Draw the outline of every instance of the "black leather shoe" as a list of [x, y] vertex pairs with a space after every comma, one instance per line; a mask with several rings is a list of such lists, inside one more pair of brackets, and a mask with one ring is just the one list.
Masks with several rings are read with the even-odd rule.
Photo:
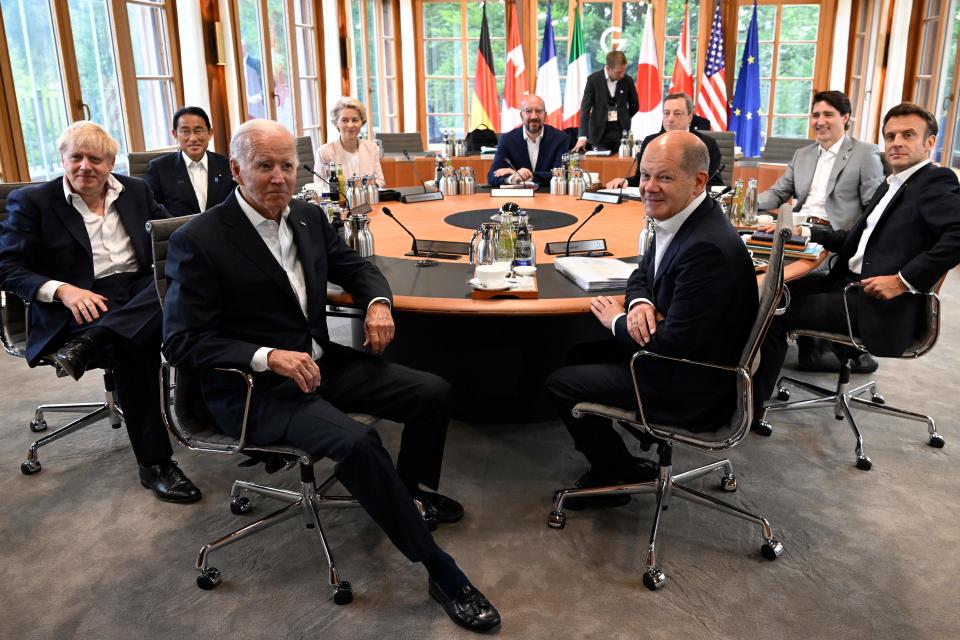
[[870, 353], [862, 353], [857, 359], [853, 360], [851, 368], [851, 373], [872, 373], [876, 371], [879, 365], [877, 360]]
[[812, 354], [808, 357], [799, 357], [798, 370], [806, 372], [817, 372], [834, 373], [839, 372], [840, 366], [839, 360], [835, 354], [831, 351], [826, 351]]
[[448, 596], [434, 580], [430, 579], [428, 583], [428, 592], [443, 608], [449, 617], [458, 625], [472, 631], [489, 631], [500, 625], [501, 620], [498, 612], [494, 606], [487, 600], [483, 594], [470, 584], [465, 585], [452, 597]]
[[96, 345], [90, 338], [81, 337], [65, 344], [51, 356], [60, 371], [64, 372], [75, 380], [79, 380], [85, 372], [96, 352]]
[[158, 499], [168, 502], [181, 503], [190, 503], [198, 501], [201, 497], [201, 492], [178, 467], [176, 462], [170, 460], [160, 464], [147, 466], [139, 464], [139, 475], [142, 486], [152, 490]]
[[439, 523], [448, 524], [457, 522], [461, 520], [464, 514], [463, 506], [455, 500], [437, 493], [422, 491], [418, 491], [414, 497], [423, 505], [424, 520], [433, 520]]

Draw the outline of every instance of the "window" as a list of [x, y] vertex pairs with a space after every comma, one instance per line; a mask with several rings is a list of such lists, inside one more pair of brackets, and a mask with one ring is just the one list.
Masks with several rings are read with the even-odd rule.
[[920, 49], [915, 80], [913, 101], [929, 109], [936, 89], [935, 80], [938, 64], [940, 29], [940, 22], [941, 0], [927, 0], [923, 11], [919, 29], [920, 37]]
[[[179, 65], [171, 13], [172, 0], [68, 0], [64, 2], [37, 0], [0, 0], [5, 38], [9, 50], [10, 74], [0, 80], [4, 90], [15, 94], [20, 128], [13, 131], [16, 166], [6, 167], [8, 174], [36, 180], [46, 180], [63, 173], [54, 142], [69, 122], [83, 118], [98, 122], [121, 143], [115, 170], [126, 172], [128, 151], [169, 147], [169, 118], [182, 99], [182, 91], [172, 72]], [[120, 51], [132, 53], [128, 56], [117, 55]]]
[[[482, 16], [482, 3], [474, 0], [461, 0], [457, 2], [424, 0], [421, 5], [423, 33], [422, 47], [426, 126], [429, 143], [440, 143], [444, 132], [465, 133], [469, 115], [470, 93], [472, 89]], [[505, 5], [501, 2], [487, 3], [487, 13], [494, 67], [498, 88], [502, 88], [506, 53], [505, 30]]]
[[278, 121], [296, 135], [310, 135], [318, 145], [322, 129], [322, 107], [317, 69], [321, 67], [318, 34], [314, 5], [306, 0], [234, 0], [233, 7], [234, 33], [237, 40], [237, 67], [240, 71], [242, 111], [246, 119], [266, 118]]
[[368, 109], [368, 135], [372, 138], [374, 132], [396, 132], [400, 130], [398, 105], [400, 101], [397, 78], [397, 43], [395, 35], [397, 27], [394, 5], [390, 0], [351, 0], [349, 7], [349, 22], [348, 31], [351, 35], [351, 60], [349, 64], [351, 71], [351, 94], [364, 102]]
[[944, 62], [940, 76], [938, 98], [933, 112], [938, 121], [940, 132], [934, 154], [934, 160], [955, 169], [960, 169], [960, 104], [960, 68], [957, 64], [958, 48], [958, 40], [960, 40], [960, 0], [952, 0], [951, 7], [945, 17], [947, 24], [947, 33], [941, 58]]
[[[816, 80], [826, 72], [817, 73], [826, 61], [819, 59], [824, 47], [818, 47], [818, 36], [821, 30], [821, 5], [778, 2], [771, 4], [757, 4], [760, 71], [761, 115], [762, 131], [768, 137], [808, 137], [810, 105]], [[739, 73], [740, 63], [753, 10], [753, 3], [739, 5], [735, 73]]]
[[850, 122], [850, 131], [853, 137], [862, 140], [874, 140], [874, 132], [870, 131], [874, 88], [874, 67], [876, 58], [877, 32], [880, 10], [873, 2], [862, 2], [855, 5], [856, 15], [852, 21], [851, 34], [851, 46], [852, 52], [848, 62], [847, 85], [846, 92], [851, 101], [852, 111]]

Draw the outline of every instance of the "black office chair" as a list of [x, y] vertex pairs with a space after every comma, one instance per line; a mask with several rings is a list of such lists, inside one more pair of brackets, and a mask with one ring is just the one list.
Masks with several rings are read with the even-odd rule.
[[[174, 368], [164, 361], [161, 370], [161, 385], [163, 396], [164, 420], [169, 431], [181, 444], [194, 451], [232, 455], [244, 453], [258, 459], [268, 455], [288, 466], [298, 465], [300, 477], [299, 492], [238, 480], [232, 484], [230, 510], [236, 515], [248, 512], [252, 506], [248, 493], [280, 501], [283, 507], [202, 547], [196, 563], [199, 574], [196, 581], [201, 589], [214, 589], [223, 577], [218, 569], [209, 565], [208, 558], [210, 553], [298, 515], [303, 516], [306, 528], [316, 530], [329, 568], [329, 581], [333, 589], [333, 599], [336, 604], [347, 604], [353, 600], [350, 583], [340, 578], [327, 539], [320, 522], [320, 511], [332, 508], [358, 505], [352, 497], [327, 494], [337, 480], [333, 474], [317, 485], [313, 466], [321, 459], [294, 447], [281, 445], [255, 446], [247, 444], [247, 416], [254, 385], [253, 375], [236, 369], [217, 369], [225, 375], [236, 376], [238, 384], [246, 387], [246, 405], [239, 439], [223, 434], [211, 424], [194, 372]], [[172, 233], [194, 216], [150, 221], [147, 225], [152, 239], [155, 281], [162, 304], [166, 291], [165, 264], [168, 240]], [[377, 418], [360, 414], [349, 414], [353, 419], [368, 425], [376, 422]]]
[[[933, 418], [887, 405], [874, 380], [850, 389], [849, 385], [852, 363], [863, 353], [868, 352], [859, 337], [855, 335], [850, 318], [847, 297], [854, 288], [862, 288], [862, 283], [856, 282], [848, 284], [844, 291], [844, 309], [847, 320], [848, 333], [838, 333], [800, 329], [791, 332], [791, 337], [808, 336], [825, 340], [833, 344], [841, 365], [835, 391], [787, 376], [782, 376], [777, 382], [777, 398], [780, 402], [765, 407], [757, 428], [761, 435], [771, 435], [773, 426], [765, 419], [769, 411], [791, 410], [828, 405], [834, 407], [834, 415], [837, 420], [846, 420], [854, 435], [856, 442], [855, 451], [857, 468], [866, 471], [872, 469], [872, 461], [864, 454], [863, 437], [851, 411], [852, 406], [875, 412], [927, 423], [928, 443], [933, 448], [942, 448], [946, 441], [937, 431]], [[943, 281], [943, 277], [932, 292], [921, 294], [925, 300], [924, 324], [921, 335], [898, 357], [905, 358], [917, 358], [929, 352], [935, 344], [939, 336], [941, 303], [938, 293]], [[790, 401], [791, 394], [787, 385], [812, 393], [814, 398]], [[858, 396], [871, 393], [870, 401]]]
[[[38, 455], [39, 448], [104, 419], [109, 420], [113, 428], [120, 428], [123, 419], [122, 410], [118, 404], [111, 369], [104, 369], [105, 398], [104, 402], [41, 404], [36, 408], [34, 417], [29, 424], [31, 432], [40, 433], [47, 429], [46, 413], [82, 413], [81, 417], [33, 442], [28, 449], [26, 459], [21, 465], [21, 472], [26, 475], [32, 475], [42, 470]], [[29, 311], [30, 303], [9, 292], [0, 291], [0, 342], [7, 353], [16, 357], [25, 358], [29, 323]], [[32, 183], [2, 183], [0, 187], [0, 227], [7, 217], [6, 204], [9, 193]], [[50, 357], [42, 357], [40, 364], [46, 366], [56, 366]]]
[[[761, 292], [759, 311], [737, 365], [732, 367], [675, 358], [646, 351], [638, 351], [631, 360], [637, 399], [637, 408], [624, 408], [584, 402], [573, 407], [573, 415], [578, 418], [588, 414], [611, 419], [643, 442], [657, 442], [659, 458], [659, 478], [653, 482], [581, 489], [561, 489], [555, 493], [553, 509], [548, 518], [549, 527], [560, 529], [567, 523], [563, 505], [566, 498], [578, 496], [630, 495], [652, 493], [656, 495], [656, 509], [647, 551], [643, 584], [652, 591], [664, 586], [667, 579], [658, 562], [656, 554], [657, 536], [661, 514], [667, 507], [671, 495], [715, 508], [723, 512], [755, 523], [760, 526], [762, 539], [761, 554], [769, 560], [774, 560], [783, 552], [783, 546], [774, 536], [769, 522], [762, 516], [688, 486], [689, 482], [707, 475], [718, 469], [724, 470], [719, 485], [722, 491], [737, 491], [737, 482], [731, 462], [727, 459], [718, 460], [686, 472], [674, 473], [672, 465], [673, 446], [678, 445], [708, 452], [727, 450], [737, 445], [749, 429], [752, 419], [752, 376], [759, 361], [760, 347], [775, 314], [783, 292], [783, 243], [790, 235], [790, 229], [782, 229], [776, 237]], [[696, 367], [707, 367], [726, 371], [737, 378], [736, 409], [726, 424], [715, 430], [706, 432], [674, 425], [647, 423], [637, 379], [637, 363], [643, 358], [657, 358]]]
[[132, 177], [142, 178], [146, 172], [150, 162], [155, 158], [166, 155], [173, 152], [175, 150], [167, 149], [168, 150], [140, 152], [128, 152], [128, 175]]

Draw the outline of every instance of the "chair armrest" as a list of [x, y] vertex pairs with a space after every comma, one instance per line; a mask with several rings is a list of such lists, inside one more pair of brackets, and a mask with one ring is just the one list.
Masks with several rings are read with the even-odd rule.
[[[192, 438], [190, 434], [181, 429], [175, 419], [174, 387], [171, 376], [172, 366], [164, 359], [161, 365], [160, 374], [161, 396], [161, 414], [168, 430], [180, 443], [189, 448], [231, 454], [239, 452], [246, 447], [246, 441], [249, 413], [254, 385], [253, 376], [248, 372], [231, 368], [213, 368], [214, 371], [238, 375], [242, 377], [246, 386], [246, 394], [241, 422], [241, 433], [237, 444], [229, 446], [209, 443], [200, 443]], [[181, 389], [181, 394], [186, 389]]]
[[[913, 357], [918, 357], [931, 349], [936, 342], [939, 334], [939, 315], [940, 297], [936, 291], [903, 294], [922, 296], [929, 298], [933, 306], [933, 313], [935, 326], [927, 339], [914, 353]], [[864, 288], [863, 282], [852, 282], [845, 286], [843, 293], [844, 310], [850, 342], [860, 351], [865, 353], [869, 351], [854, 335], [848, 301], [848, 293], [855, 288]], [[945, 276], [938, 282], [937, 289], [941, 285]]]
[[[30, 320], [30, 301], [21, 298], [15, 294], [8, 291], [3, 291], [3, 304], [0, 310], [0, 340], [5, 351], [12, 356], [26, 358], [26, 350], [25, 346], [28, 340]], [[23, 326], [22, 330], [23, 338], [23, 344], [14, 341], [13, 337], [14, 329], [11, 325], [10, 316], [11, 305], [10, 298], [14, 298], [22, 304], [24, 309], [23, 316]]]
[[[734, 367], [668, 356], [648, 351], [642, 350], [635, 353], [631, 359], [630, 367], [638, 408], [639, 425], [645, 432], [656, 437], [666, 439], [672, 439], [674, 434], [665, 432], [651, 426], [647, 423], [637, 377], [635, 364], [638, 359], [645, 357], [650, 357], [692, 366], [719, 370], [733, 373], [743, 385], [744, 393], [738, 394], [744, 419], [733, 440], [739, 440], [750, 424], [752, 408], [752, 381], [750, 372], [739, 366]], [[702, 443], [696, 442], [691, 438], [684, 437], [683, 440], [704, 448], [711, 448]]]

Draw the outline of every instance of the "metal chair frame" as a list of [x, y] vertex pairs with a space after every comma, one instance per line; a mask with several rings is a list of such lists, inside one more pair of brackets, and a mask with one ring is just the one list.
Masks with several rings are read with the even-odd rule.
[[[29, 425], [31, 432], [40, 433], [47, 430], [46, 413], [82, 413], [80, 417], [34, 441], [28, 448], [25, 461], [21, 465], [21, 472], [25, 475], [31, 475], [42, 471], [38, 453], [40, 448], [104, 419], [108, 420], [113, 428], [119, 429], [123, 420], [123, 412], [118, 403], [111, 369], [105, 369], [103, 374], [105, 393], [104, 402], [42, 404], [37, 406], [34, 416]], [[30, 322], [29, 317], [30, 303], [4, 290], [0, 326], [0, 340], [6, 353], [21, 358], [26, 358], [26, 345]], [[14, 313], [12, 307], [15, 303], [23, 306], [22, 327], [13, 318]], [[45, 357], [41, 361], [42, 365], [54, 366], [53, 361]]]
[[[775, 560], [783, 552], [783, 545], [775, 536], [768, 520], [763, 516], [690, 487], [690, 482], [722, 469], [719, 489], [730, 492], [737, 490], [737, 482], [732, 463], [726, 457], [684, 472], [674, 473], [672, 461], [673, 445], [679, 445], [707, 452], [722, 451], [736, 446], [750, 429], [753, 414], [752, 373], [756, 366], [762, 341], [775, 315], [784, 312], [776, 307], [783, 297], [783, 243], [790, 235], [789, 229], [782, 229], [775, 239], [761, 298], [761, 305], [750, 342], [746, 345], [739, 366], [725, 366], [672, 357], [641, 350], [634, 354], [630, 365], [637, 403], [637, 411], [591, 403], [578, 403], [573, 410], [573, 415], [578, 418], [589, 414], [611, 419], [639, 439], [654, 439], [658, 441], [659, 477], [649, 482], [580, 489], [574, 488], [561, 489], [555, 492], [553, 508], [548, 518], [548, 526], [562, 530], [567, 522], [562, 506], [567, 498], [574, 497], [652, 494], [656, 495], [656, 509], [647, 548], [643, 584], [652, 591], [665, 586], [667, 579], [657, 559], [657, 538], [661, 515], [667, 508], [672, 496], [717, 509], [723, 513], [752, 522], [759, 526], [762, 539], [761, 552], [766, 559]], [[729, 424], [710, 435], [667, 425], [648, 423], [638, 382], [637, 363], [642, 358], [654, 358], [694, 367], [701, 367], [729, 372], [737, 378], [737, 407]]]
[[[872, 469], [872, 461], [864, 452], [863, 436], [851, 410], [853, 406], [875, 413], [890, 415], [927, 424], [928, 444], [933, 448], [943, 448], [946, 440], [938, 432], [932, 417], [888, 405], [875, 380], [850, 388], [852, 356], [843, 353], [836, 389], [830, 389], [788, 376], [781, 376], [777, 383], [777, 397], [781, 402], [766, 406], [760, 419], [760, 430], [768, 435], [772, 432], [772, 427], [766, 418], [769, 411], [795, 410], [821, 406], [832, 406], [836, 420], [845, 420], [855, 436], [856, 468], [866, 471]], [[849, 294], [855, 289], [864, 287], [861, 282], [853, 282], [844, 287], [843, 298], [847, 329], [847, 334], [799, 329], [791, 332], [790, 337], [809, 336], [829, 341], [847, 348], [851, 353], [869, 353], [862, 342], [855, 334], [849, 308]], [[928, 323], [926, 332], [899, 357], [904, 358], [918, 358], [929, 352], [937, 342], [940, 332], [941, 300], [938, 294], [939, 283], [933, 292], [917, 294], [925, 297]], [[812, 394], [812, 398], [791, 401], [789, 385]], [[860, 396], [868, 393], [872, 396], [868, 400]]]
[[[160, 375], [162, 416], [168, 430], [176, 440], [189, 449], [200, 452], [227, 455], [246, 453], [265, 453], [278, 455], [288, 460], [287, 469], [295, 464], [299, 467], [300, 483], [299, 490], [294, 491], [241, 480], [234, 481], [231, 490], [230, 510], [236, 515], [247, 513], [253, 506], [247, 494], [252, 494], [284, 503], [281, 508], [203, 545], [196, 560], [197, 584], [202, 589], [213, 589], [222, 581], [220, 570], [210, 565], [209, 555], [216, 551], [299, 515], [303, 518], [305, 527], [316, 531], [328, 568], [329, 583], [333, 589], [333, 599], [336, 604], [347, 604], [353, 600], [351, 584], [340, 577], [327, 537], [321, 524], [320, 511], [358, 505], [354, 498], [344, 495], [328, 495], [329, 491], [337, 481], [333, 473], [317, 484], [314, 473], [314, 464], [319, 460], [302, 450], [282, 445], [256, 446], [247, 444], [248, 419], [255, 379], [249, 372], [228, 368], [215, 368], [226, 375], [237, 375], [247, 387], [239, 439], [224, 435], [202, 418], [189, 413], [195, 384], [191, 372], [176, 369], [164, 360], [161, 366]], [[162, 305], [166, 289], [163, 265], [166, 258], [166, 242], [173, 231], [194, 216], [173, 219], [152, 221], [146, 224], [152, 240], [155, 280]], [[351, 413], [354, 419], [370, 425], [377, 420], [373, 417]], [[203, 432], [193, 433], [185, 424], [202, 424]]]

